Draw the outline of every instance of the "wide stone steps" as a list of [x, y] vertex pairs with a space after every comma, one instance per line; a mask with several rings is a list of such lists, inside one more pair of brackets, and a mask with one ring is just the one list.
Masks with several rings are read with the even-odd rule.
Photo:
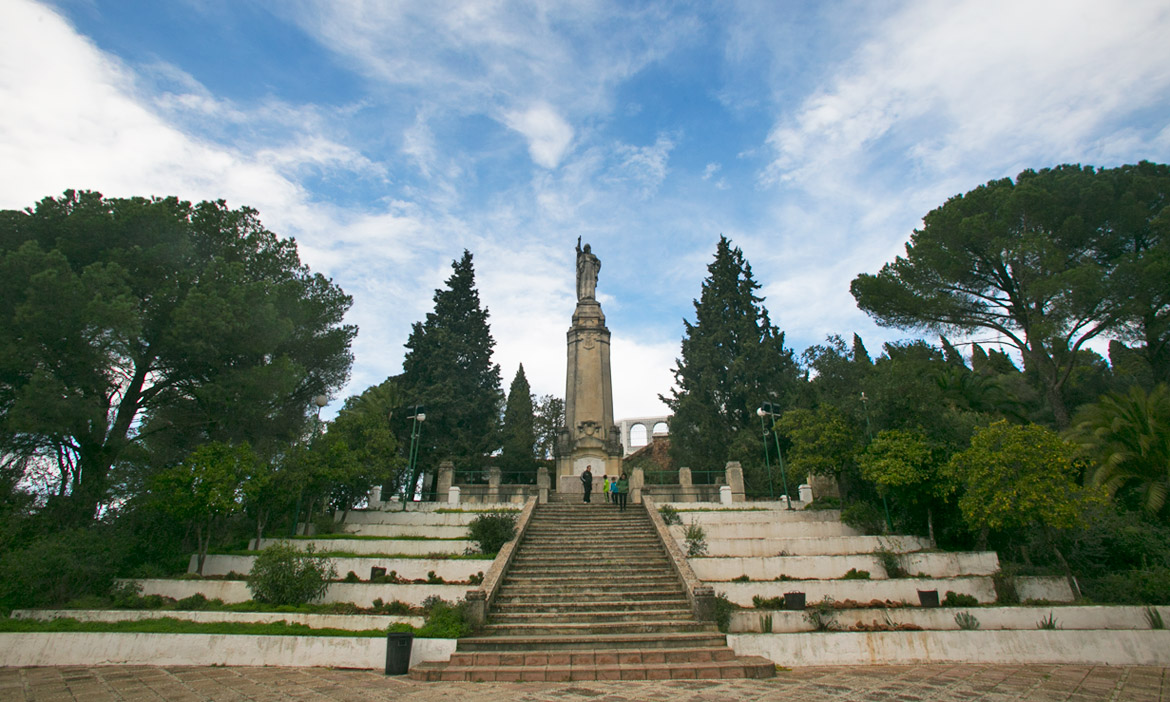
[[587, 505], [576, 503], [538, 506], [494, 599], [487, 623], [476, 637], [461, 638], [450, 662], [415, 666], [410, 675], [421, 680], [482, 681], [543, 681], [768, 677], [774, 674], [774, 664], [763, 658], [737, 658], [713, 623], [696, 621], [684, 588], [643, 507], [633, 505], [622, 513], [603, 503]]

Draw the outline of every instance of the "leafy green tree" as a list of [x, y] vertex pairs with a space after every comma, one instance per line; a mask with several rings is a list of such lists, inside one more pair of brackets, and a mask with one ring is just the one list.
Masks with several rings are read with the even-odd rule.
[[976, 430], [969, 448], [953, 455], [941, 472], [959, 492], [959, 508], [970, 529], [979, 533], [982, 547], [990, 531], [1023, 530], [1040, 527], [1048, 543], [1052, 543], [1052, 529], [1069, 529], [1081, 523], [1083, 510], [1095, 497], [1077, 485], [1074, 461], [1076, 449], [1051, 430], [1039, 425], [1011, 425], [1004, 419]]
[[1112, 496], [1127, 487], [1135, 489], [1140, 496], [1141, 507], [1149, 515], [1156, 515], [1166, 507], [1170, 483], [1170, 387], [1160, 384], [1149, 393], [1135, 385], [1126, 394], [1112, 393], [1104, 396], [1095, 404], [1083, 406], [1075, 416], [1073, 428], [1068, 432], [1068, 439], [1080, 446], [1093, 463], [1088, 483], [1101, 486]]
[[919, 505], [926, 510], [928, 537], [934, 540], [933, 502], [946, 496], [945, 486], [938, 476], [938, 452], [922, 430], [893, 429], [881, 431], [861, 453], [858, 460], [861, 477], [877, 486], [880, 494], [900, 497], [912, 504]]
[[537, 400], [534, 412], [534, 430], [536, 437], [536, 454], [539, 459], [549, 460], [554, 457], [556, 444], [560, 431], [565, 425], [565, 409], [563, 399], [552, 395], [543, 395]]
[[151, 494], [171, 516], [190, 525], [195, 534], [197, 543], [197, 572], [201, 574], [214, 531], [223, 519], [241, 509], [244, 484], [255, 475], [260, 464], [255, 454], [248, 444], [230, 445], [218, 442], [213, 442], [197, 448], [184, 462], [154, 475]]
[[758, 420], [754, 413], [764, 400], [785, 404], [795, 395], [798, 373], [792, 352], [784, 347], [784, 334], [772, 324], [760, 298], [755, 293], [759, 288], [741, 250], [721, 235], [713, 262], [708, 267], [709, 276], [703, 281], [700, 299], [694, 302], [696, 317], [694, 324], [684, 320], [685, 334], [674, 374], [675, 386], [669, 396], [660, 396], [674, 414], [671, 425], [671, 448], [676, 464], [706, 470], [721, 468], [727, 462], [736, 434], [745, 431], [758, 434]]
[[[403, 399], [407, 404], [424, 406], [426, 415], [417, 462], [427, 471], [433, 471], [442, 460], [454, 457], [457, 467], [484, 468], [489, 455], [499, 447], [499, 421], [503, 399], [499, 367], [491, 361], [494, 344], [488, 322], [488, 311], [482, 307], [475, 285], [472, 253], [464, 251], [462, 258], [452, 263], [453, 273], [446, 282], [447, 288], [434, 291], [434, 312], [428, 313], [424, 322], [415, 323], [407, 342], [401, 379]], [[409, 423], [403, 418], [400, 431], [410, 432]]]
[[1170, 166], [1142, 161], [1135, 165], [1125, 165], [1103, 173], [1113, 187], [1113, 205], [1099, 257], [1110, 273], [1109, 298], [1120, 307], [1121, 335], [1125, 340], [1136, 343], [1158, 383], [1170, 383], [1170, 209]]
[[306, 551], [300, 551], [285, 541], [266, 547], [256, 556], [247, 583], [255, 601], [278, 605], [298, 605], [311, 602], [322, 597], [337, 574], [336, 568], [331, 559], [315, 553], [313, 545], [309, 545]]
[[503, 423], [503, 447], [500, 459], [500, 465], [506, 482], [534, 484], [536, 471], [535, 452], [536, 437], [534, 424], [535, 420], [532, 394], [521, 364], [511, 384], [507, 399]]
[[798, 409], [785, 412], [776, 423], [775, 430], [789, 442], [786, 458], [793, 471], [789, 476], [798, 480], [810, 475], [819, 475], [835, 478], [841, 490], [843, 498], [848, 496], [856, 479], [856, 460], [861, 444], [858, 428], [838, 409], [830, 405], [822, 405], [815, 410]]
[[392, 412], [402, 405], [396, 383], [389, 379], [378, 385], [372, 386], [360, 394], [347, 399], [323, 438], [324, 443], [342, 445], [331, 447], [335, 462], [331, 499], [333, 508], [347, 512], [363, 500], [374, 485], [400, 485], [405, 479], [402, 473], [407, 460], [399, 455], [399, 444], [390, 424]]
[[850, 284], [858, 305], [881, 325], [946, 333], [992, 330], [1021, 353], [1027, 370], [1034, 373], [1058, 427], [1066, 427], [1070, 419], [1063, 390], [1079, 359], [1077, 352], [1087, 342], [1118, 325], [1122, 309], [1111, 296], [1107, 271], [1098, 258], [1102, 233], [1114, 196], [1105, 179], [1090, 167], [1062, 166], [1037, 172], [1024, 170], [1017, 178], [992, 181], [948, 202], [926, 215], [922, 229], [915, 231], [906, 247], [906, 256], [885, 265], [878, 275], [862, 274]]
[[286, 443], [301, 430], [310, 398], [344, 383], [352, 359], [348, 348], [356, 329], [341, 322], [351, 300], [331, 282], [301, 264], [293, 240], [283, 240], [263, 228], [254, 209], [229, 209], [222, 201], [191, 204], [174, 199], [104, 198], [99, 193], [67, 191], [61, 198], [46, 198], [29, 210], [0, 212], [0, 325], [8, 332], [0, 336], [0, 454], [25, 458], [56, 471], [56, 496], [63, 505], [62, 518], [79, 524], [92, 520], [111, 495], [110, 469], [121, 462], [140, 461], [148, 447], [157, 465], [176, 462], [198, 445], [211, 441], [250, 441], [261, 447]]

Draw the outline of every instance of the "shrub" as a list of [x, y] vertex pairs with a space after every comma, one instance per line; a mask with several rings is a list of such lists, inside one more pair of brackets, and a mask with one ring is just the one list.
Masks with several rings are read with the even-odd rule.
[[261, 551], [255, 560], [247, 582], [248, 587], [256, 601], [265, 603], [294, 605], [307, 603], [321, 597], [328, 588], [330, 580], [336, 578], [336, 570], [330, 558], [316, 555], [312, 545], [305, 552], [301, 552], [286, 542], [279, 542]]
[[753, 606], [758, 609], [762, 609], [779, 610], [784, 609], [784, 600], [783, 596], [765, 598], [757, 595], [753, 597]]
[[886, 572], [888, 578], [903, 578], [909, 575], [903, 566], [901, 556], [888, 549], [883, 547], [874, 551], [873, 554]]
[[109, 593], [109, 597], [111, 604], [114, 608], [134, 608], [138, 607], [142, 586], [139, 582], [132, 580], [123, 580], [117, 581], [111, 586]]
[[947, 591], [941, 606], [948, 607], [973, 607], [979, 605], [978, 599], [971, 595], [956, 593], [953, 591]]
[[1018, 604], [1020, 601], [1016, 588], [1014, 575], [999, 569], [992, 576], [998, 604]]
[[879, 534], [883, 532], [885, 524], [881, 511], [874, 505], [864, 502], [858, 502], [849, 505], [842, 510], [841, 519], [843, 523], [860, 531], [865, 534]]
[[1047, 616], [1042, 618], [1037, 625], [1038, 629], [1049, 630], [1055, 630], [1060, 628], [1058, 621], [1051, 612]]
[[468, 527], [470, 540], [476, 542], [481, 552], [485, 554], [496, 554], [503, 545], [514, 538], [516, 517], [514, 513], [496, 511], [480, 515], [470, 522]]
[[732, 582], [749, 582], [750, 578], [748, 575], [744, 574], [739, 576], [732, 579]]
[[830, 496], [821, 496], [813, 499], [805, 508], [807, 510], [823, 510], [838, 509], [842, 506], [839, 498]]
[[1104, 603], [1138, 605], [1170, 605], [1170, 568], [1160, 567], [1152, 567], [1145, 570], [1135, 570], [1121, 571], [1098, 577], [1078, 579], [1083, 594], [1094, 602]]
[[353, 570], [348, 571], [343, 581], [347, 583], [356, 583], [360, 582], [360, 578]]
[[208, 609], [209, 601], [202, 593], [196, 593], [188, 597], [179, 599], [176, 604], [176, 608], [180, 610], [191, 611], [196, 611]]
[[714, 598], [713, 609], [714, 620], [720, 632], [727, 633], [730, 625], [731, 613], [738, 607], [726, 597], [725, 593], [720, 593]]
[[665, 505], [659, 508], [659, 512], [664, 522], [667, 526], [674, 525], [681, 525], [682, 521], [678, 511], [670, 505]]
[[444, 584], [445, 580], [440, 576], [436, 575], [435, 571], [428, 571], [426, 581], [427, 584]]
[[18, 608], [55, 606], [86, 595], [104, 595], [108, 593], [120, 565], [121, 555], [107, 533], [97, 528], [67, 530], [34, 538], [25, 548], [16, 548], [0, 556], [0, 612]]
[[1151, 629], [1157, 630], [1161, 630], [1165, 628], [1164, 620], [1159, 610], [1154, 607], [1147, 606], [1144, 609], [1143, 613]]
[[468, 583], [472, 585], [478, 585], [483, 583], [484, 578], [484, 574], [481, 570], [477, 574], [473, 574], [468, 577]]
[[423, 626], [416, 631], [415, 635], [421, 638], [459, 638], [472, 633], [473, 627], [465, 618], [466, 603], [462, 601], [455, 606], [435, 596], [425, 599], [423, 606], [426, 613], [426, 620]]
[[855, 568], [851, 568], [842, 578], [846, 580], [870, 580], [870, 571], [858, 570]]
[[685, 533], [685, 539], [687, 546], [687, 557], [701, 557], [707, 555], [707, 545], [705, 539], [705, 531], [697, 522], [693, 521], [687, 527]]
[[806, 609], [805, 614], [806, 621], [813, 626], [814, 630], [820, 632], [824, 632], [834, 630], [838, 628], [835, 619], [834, 601], [827, 596], [818, 603]]

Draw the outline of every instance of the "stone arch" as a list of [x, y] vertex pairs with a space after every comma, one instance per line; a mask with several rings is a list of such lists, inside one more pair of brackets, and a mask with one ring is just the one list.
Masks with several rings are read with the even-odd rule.
[[651, 436], [662, 434], [669, 434], [669, 427], [666, 421], [659, 421], [654, 424], [651, 432]]
[[642, 447], [649, 443], [650, 436], [648, 434], [646, 425], [641, 423], [636, 423], [630, 427], [630, 447], [635, 448]]

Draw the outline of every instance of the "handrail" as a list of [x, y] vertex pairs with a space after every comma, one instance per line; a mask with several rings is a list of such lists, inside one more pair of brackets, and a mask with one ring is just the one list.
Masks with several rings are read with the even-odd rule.
[[687, 597], [697, 618], [701, 621], [714, 621], [714, 588], [705, 584], [697, 577], [658, 511], [652, 499], [643, 496], [642, 503], [648, 514], [660, 541], [666, 550], [672, 566], [684, 585]]
[[465, 598], [469, 605], [469, 617], [475, 627], [486, 623], [487, 612], [495, 598], [506, 574], [516, 550], [527, 530], [537, 503], [537, 497], [533, 496], [528, 498], [517, 522], [514, 538], [502, 546], [480, 585], [476, 588], [467, 591]]

